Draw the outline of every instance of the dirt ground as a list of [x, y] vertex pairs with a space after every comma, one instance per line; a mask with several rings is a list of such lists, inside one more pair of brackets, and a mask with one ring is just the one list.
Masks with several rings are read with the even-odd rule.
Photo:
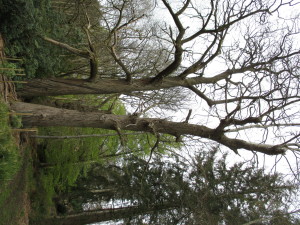
[[[19, 146], [21, 152], [22, 164], [20, 171], [16, 175], [9, 185], [11, 193], [5, 204], [7, 207], [12, 206], [16, 213], [14, 218], [12, 218], [12, 224], [21, 225], [29, 225], [30, 202], [28, 194], [26, 178], [26, 171], [28, 164], [28, 157], [30, 157], [30, 154], [24, 152], [25, 147], [28, 143], [28, 138], [26, 135], [19, 132], [15, 132], [14, 135], [16, 142]], [[2, 75], [0, 70], [0, 96], [3, 100], [9, 104], [9, 102], [18, 100], [14, 84], [13, 82], [3, 75]], [[1, 62], [5, 60], [4, 47], [4, 43], [3, 39], [0, 33], [0, 58]]]

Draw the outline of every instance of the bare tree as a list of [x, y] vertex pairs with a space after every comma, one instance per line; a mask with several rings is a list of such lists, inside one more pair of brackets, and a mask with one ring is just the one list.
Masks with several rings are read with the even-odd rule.
[[[179, 87], [196, 94], [202, 102], [202, 111], [197, 113], [214, 119], [215, 123], [205, 126], [202, 120], [194, 124], [183, 123], [179, 124], [159, 118], [155, 119], [120, 117], [116, 115], [100, 115], [102, 123], [101, 127], [109, 129], [119, 129], [171, 134], [175, 136], [186, 135], [193, 135], [213, 140], [227, 146], [235, 151], [240, 148], [272, 154], [281, 154], [288, 150], [293, 150], [296, 154], [299, 149], [299, 106], [299, 67], [300, 53], [298, 43], [294, 41], [299, 37], [298, 15], [286, 17], [282, 12], [299, 3], [293, 0], [279, 1], [250, 1], [232, 0], [217, 1], [211, 0], [201, 1], [185, 0], [173, 2], [165, 0], [151, 2], [130, 0], [107, 0], [103, 6], [103, 15], [101, 25], [107, 30], [105, 45], [118, 68], [118, 75], [108, 78], [104, 68], [98, 67], [88, 80], [53, 78], [29, 81], [19, 92], [20, 96], [37, 96], [71, 94], [100, 94], [121, 93], [130, 96], [145, 95], [149, 96], [151, 92]], [[43, 108], [14, 102], [13, 107], [18, 111], [32, 111], [34, 116], [27, 116], [24, 121], [28, 125], [55, 125], [57, 116], [69, 120], [68, 116], [76, 112], [66, 110], [54, 112], [51, 108], [47, 113]], [[96, 62], [95, 55], [101, 59], [101, 53], [77, 50], [69, 45], [59, 45], [78, 55], [89, 58], [94, 67]], [[96, 118], [87, 122], [82, 118], [75, 121], [80, 126], [94, 126]], [[155, 16], [165, 13], [171, 18], [159, 23], [155, 21]], [[257, 132], [255, 138], [246, 139], [245, 135], [252, 135]], [[94, 43], [89, 42], [90, 49]]]

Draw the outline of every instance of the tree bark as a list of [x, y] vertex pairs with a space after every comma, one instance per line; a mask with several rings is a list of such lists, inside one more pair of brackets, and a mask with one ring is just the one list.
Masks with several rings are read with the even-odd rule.
[[134, 216], [139, 215], [150, 213], [154, 211], [160, 211], [174, 208], [177, 206], [160, 205], [162, 206], [158, 206], [146, 208], [141, 208], [137, 206], [132, 206], [114, 209], [105, 209], [89, 211], [84, 212], [80, 213], [63, 216], [58, 216], [44, 220], [42, 224], [49, 225], [81, 225], [100, 222], [112, 220], [117, 220]]
[[190, 78], [186, 80], [176, 77], [165, 78], [160, 82], [151, 82], [151, 78], [143, 79], [136, 79], [131, 82], [132, 83], [128, 82], [124, 79], [117, 80], [115, 79], [103, 79], [93, 82], [89, 82], [88, 80], [78, 79], [48, 78], [50, 79], [35, 79], [27, 81], [18, 91], [18, 95], [22, 97], [48, 96], [86, 94], [101, 94], [124, 93], [122, 94], [130, 93], [136, 91], [146, 91], [163, 89], [182, 86], [184, 87], [188, 87], [192, 85], [203, 83], [211, 83], [219, 81], [217, 80], [225, 79], [228, 75], [227, 73], [223, 73], [217, 76], [209, 78], [200, 77]]
[[[83, 135], [65, 136], [58, 136], [40, 135], [31, 135], [30, 137], [38, 138], [43, 139], [78, 139], [94, 137], [103, 137], [118, 136], [119, 134], [115, 133], [117, 134], [91, 134]], [[138, 135], [143, 133], [122, 133], [122, 135]]]
[[210, 139], [226, 146], [235, 151], [238, 149], [246, 149], [246, 150], [259, 152], [271, 155], [283, 154], [286, 150], [284, 146], [278, 145], [259, 144], [233, 138], [228, 138], [225, 134], [224, 130], [210, 128], [205, 126], [186, 123], [184, 122], [173, 122], [162, 119], [152, 118], [141, 118], [130, 115], [122, 115], [106, 114], [99, 112], [81, 112], [74, 110], [60, 109], [52, 107], [20, 102], [12, 103], [12, 109], [17, 112], [28, 113], [22, 118], [22, 122], [25, 127], [44, 126], [57, 126], [80, 127], [90, 127], [114, 130], [120, 131], [127, 130], [141, 132], [150, 132], [156, 134], [160, 133], [173, 135], [178, 138], [182, 135], [190, 135]]

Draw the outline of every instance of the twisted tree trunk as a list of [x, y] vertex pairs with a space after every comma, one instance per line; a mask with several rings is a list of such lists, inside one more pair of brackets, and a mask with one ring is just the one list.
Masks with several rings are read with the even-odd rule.
[[185, 80], [178, 77], [165, 78], [159, 82], [152, 82], [152, 78], [136, 79], [131, 82], [129, 82], [124, 79], [103, 79], [93, 82], [87, 80], [79, 79], [47, 78], [49, 79], [35, 79], [27, 81], [27, 83], [23, 84], [22, 88], [18, 90], [18, 94], [23, 97], [46, 96], [66, 95], [73, 94], [71, 95], [82, 94], [101, 94], [124, 93], [122, 94], [130, 93], [136, 91], [147, 91], [163, 89], [182, 86], [185, 87], [189, 87], [193, 85], [204, 83], [213, 83], [226, 78], [230, 72], [225, 72], [213, 77], [207, 78], [203, 77], [199, 77], [191, 78]]
[[213, 129], [205, 126], [186, 123], [187, 122], [174, 122], [156, 118], [141, 118], [130, 115], [121, 115], [107, 114], [99, 112], [81, 112], [74, 110], [61, 109], [52, 107], [20, 102], [16, 102], [12, 104], [12, 109], [18, 112], [27, 113], [23, 117], [22, 122], [25, 127], [44, 126], [58, 126], [81, 127], [90, 127], [115, 130], [120, 134], [123, 130], [143, 132], [150, 132], [156, 134], [169, 134], [178, 138], [182, 135], [190, 135], [210, 139], [226, 146], [235, 151], [238, 149], [243, 149], [260, 152], [271, 155], [283, 154], [285, 151], [284, 147], [280, 145], [275, 145], [259, 144], [233, 138], [228, 138], [225, 134], [224, 130], [217, 128]]

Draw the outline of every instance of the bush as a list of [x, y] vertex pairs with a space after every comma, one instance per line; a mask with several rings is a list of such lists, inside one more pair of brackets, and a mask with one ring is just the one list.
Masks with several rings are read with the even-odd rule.
[[2, 75], [4, 75], [8, 77], [13, 77], [17, 74], [16, 73], [14, 69], [16, 69], [16, 65], [14, 63], [2, 62], [1, 64], [0, 62], [0, 67], [1, 67], [0, 71]]
[[[70, 66], [58, 56], [65, 52], [59, 48], [55, 47], [41, 39], [41, 36], [48, 36], [52, 38], [70, 43], [79, 43], [83, 34], [74, 35], [73, 38], [66, 37], [66, 33], [69, 25], [65, 23], [65, 15], [51, 9], [50, 4], [51, 0], [0, 0], [0, 32], [5, 40], [6, 54], [12, 57], [16, 57], [24, 59], [19, 66], [25, 69], [28, 78], [52, 76], [65, 70]], [[74, 28], [74, 34], [79, 30]]]

